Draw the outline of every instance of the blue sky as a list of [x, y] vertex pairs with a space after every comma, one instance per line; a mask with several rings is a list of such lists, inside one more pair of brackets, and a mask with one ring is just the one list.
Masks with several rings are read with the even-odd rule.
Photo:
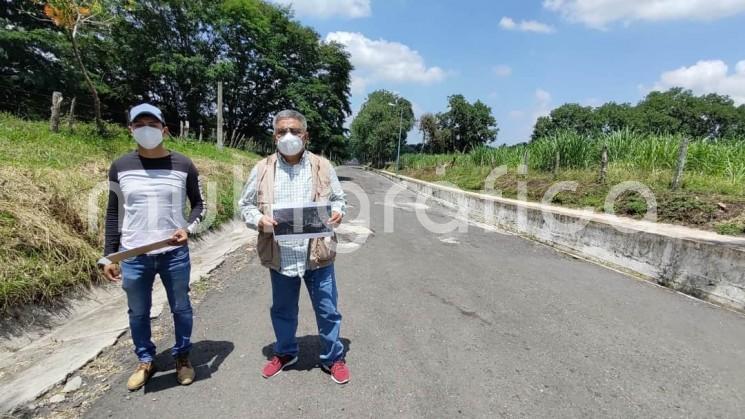
[[[501, 129], [496, 144], [512, 144], [528, 139], [536, 118], [567, 101], [595, 106], [610, 101], [636, 103], [652, 88], [687, 87], [699, 94], [713, 92], [731, 95], [739, 105], [745, 101], [745, 0], [439, 0], [271, 0], [276, 3], [291, 4], [299, 21], [314, 28], [324, 39], [342, 42], [351, 54], [354, 65], [352, 107], [356, 113], [370, 91], [383, 88], [399, 93], [414, 103], [416, 114], [445, 111], [448, 95], [461, 93], [471, 101], [479, 99], [491, 107]], [[420, 134], [411, 132], [409, 142], [420, 142]]]

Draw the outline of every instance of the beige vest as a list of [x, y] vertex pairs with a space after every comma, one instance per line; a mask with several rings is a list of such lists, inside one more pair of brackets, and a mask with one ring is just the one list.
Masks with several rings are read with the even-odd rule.
[[[274, 185], [277, 154], [275, 153], [257, 163], [257, 177], [258, 207], [262, 214], [271, 214], [271, 207], [274, 202]], [[327, 159], [308, 152], [306, 156], [310, 161], [312, 176], [314, 201], [327, 201], [331, 194], [330, 179], [330, 163]], [[312, 270], [330, 265], [335, 261], [337, 239], [335, 234], [330, 238], [317, 238], [309, 240], [309, 255], [307, 269]], [[280, 249], [271, 232], [259, 231], [256, 248], [261, 264], [266, 267], [280, 271]]]

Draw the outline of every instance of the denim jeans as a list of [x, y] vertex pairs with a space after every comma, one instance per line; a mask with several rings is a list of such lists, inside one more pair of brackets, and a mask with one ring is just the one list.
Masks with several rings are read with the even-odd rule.
[[[303, 277], [311, 299], [321, 340], [322, 346], [320, 358], [322, 363], [327, 366], [342, 358], [344, 351], [343, 345], [339, 339], [341, 321], [342, 317], [337, 308], [337, 291], [334, 270], [334, 265], [318, 269], [306, 271]], [[270, 312], [272, 323], [277, 341], [274, 347], [275, 355], [297, 355], [299, 350], [296, 334], [298, 324], [300, 277], [288, 277], [270, 269], [273, 302]]]
[[152, 291], [155, 275], [159, 274], [167, 295], [168, 300], [173, 317], [176, 341], [171, 353], [175, 357], [188, 354], [191, 347], [191, 337], [193, 322], [192, 308], [189, 297], [190, 260], [188, 246], [183, 246], [162, 254], [150, 255], [142, 255], [124, 260], [121, 264], [122, 278], [122, 286], [127, 295], [129, 322], [136, 355], [141, 362], [150, 362], [154, 359], [156, 349], [151, 337], [150, 311], [152, 303]]

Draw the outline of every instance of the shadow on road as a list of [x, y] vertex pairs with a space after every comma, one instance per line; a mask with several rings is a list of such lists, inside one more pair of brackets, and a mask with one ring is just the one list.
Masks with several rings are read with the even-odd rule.
[[[320, 339], [318, 335], [308, 335], [298, 338], [299, 349], [298, 362], [292, 366], [288, 367], [286, 371], [294, 370], [303, 371], [308, 371], [313, 369], [319, 367], [321, 348]], [[273, 347], [274, 343], [270, 343], [262, 348], [262, 353], [269, 361], [274, 355]], [[346, 357], [351, 345], [351, 340], [344, 338], [339, 338], [344, 346], [344, 350], [343, 357]]]
[[[213, 341], [207, 340], [197, 342], [193, 344], [190, 354], [190, 359], [195, 371], [195, 382], [208, 379], [218, 370], [220, 365], [234, 349], [234, 343], [226, 341]], [[155, 376], [149, 380], [144, 389], [145, 393], [153, 393], [165, 390], [179, 385], [176, 378], [175, 362], [168, 349], [157, 355], [155, 361], [158, 371]]]
[[341, 182], [348, 181], [353, 181], [354, 179], [354, 178], [346, 176], [338, 176], [338, 180]]

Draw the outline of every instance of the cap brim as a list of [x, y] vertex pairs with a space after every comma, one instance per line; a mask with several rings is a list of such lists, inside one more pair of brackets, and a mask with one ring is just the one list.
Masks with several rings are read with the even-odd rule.
[[165, 123], [164, 119], [155, 114], [151, 112], [146, 111], [142, 111], [131, 117], [130, 123], [134, 122], [137, 118], [139, 118], [143, 116], [150, 116], [156, 119], [162, 123], [162, 124], [166, 124]]

